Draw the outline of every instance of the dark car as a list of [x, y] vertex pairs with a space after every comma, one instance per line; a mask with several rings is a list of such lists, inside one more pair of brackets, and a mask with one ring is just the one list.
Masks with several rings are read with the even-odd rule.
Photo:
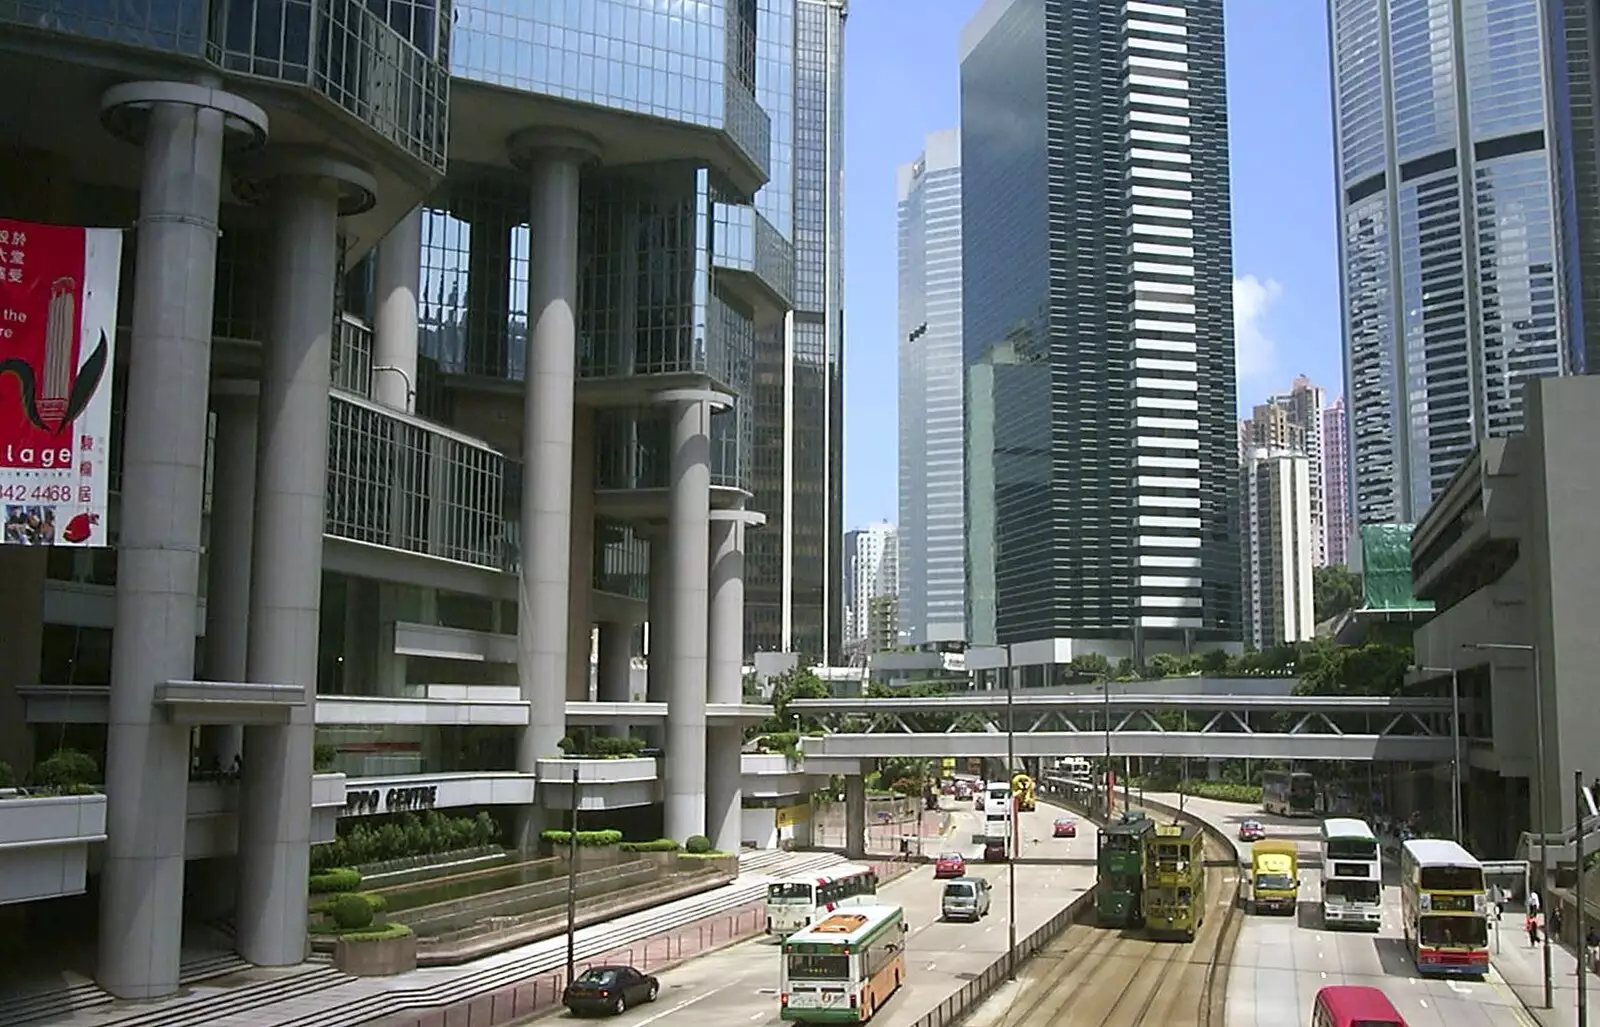
[[983, 857], [984, 862], [1006, 862], [1008, 858], [1006, 841], [1002, 840], [990, 840], [985, 842]]
[[628, 965], [604, 965], [591, 967], [578, 976], [566, 989], [563, 995], [563, 1005], [573, 1013], [600, 1012], [619, 1014], [631, 1006], [656, 1000], [660, 987], [658, 979]]

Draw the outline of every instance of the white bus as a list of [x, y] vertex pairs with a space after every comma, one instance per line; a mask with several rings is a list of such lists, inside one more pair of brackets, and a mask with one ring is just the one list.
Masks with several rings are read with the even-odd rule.
[[871, 902], [876, 894], [878, 883], [875, 871], [869, 867], [845, 864], [815, 875], [770, 883], [766, 905], [767, 933], [784, 937], [815, 922], [819, 916], [840, 907]]
[[1331, 818], [1323, 822], [1321, 834], [1322, 878], [1322, 913], [1325, 927], [1353, 926], [1379, 930], [1382, 919], [1382, 874], [1380, 849], [1376, 836], [1365, 821], [1351, 818]]
[[901, 906], [859, 906], [832, 914], [820, 922], [794, 934], [784, 941], [780, 981], [780, 1019], [805, 1023], [866, 1023], [902, 984], [905, 976], [906, 930]]
[[1489, 971], [1487, 900], [1483, 865], [1460, 845], [1449, 840], [1413, 839], [1403, 844], [1401, 864], [1402, 918], [1405, 939], [1421, 974], [1460, 974], [1480, 977]]

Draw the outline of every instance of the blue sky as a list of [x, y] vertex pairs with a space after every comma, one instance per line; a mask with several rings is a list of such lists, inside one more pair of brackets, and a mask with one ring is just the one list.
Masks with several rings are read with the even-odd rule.
[[[1304, 372], [1328, 390], [1330, 400], [1342, 390], [1331, 127], [1325, 5], [1315, 0], [1225, 0], [1228, 70], [1240, 403], [1247, 406]], [[920, 153], [924, 134], [960, 122], [956, 39], [980, 0], [860, 0], [852, 5], [846, 31], [845, 105], [846, 445], [845, 526], [896, 519], [896, 274], [894, 170]]]

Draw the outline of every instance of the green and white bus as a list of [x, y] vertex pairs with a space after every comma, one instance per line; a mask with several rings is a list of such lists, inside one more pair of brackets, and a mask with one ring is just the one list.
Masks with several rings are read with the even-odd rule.
[[905, 975], [906, 928], [902, 908], [896, 905], [856, 906], [834, 912], [822, 920], [791, 935], [783, 942], [780, 987], [780, 1018], [785, 1021], [826, 1024], [867, 1023], [900, 986]]

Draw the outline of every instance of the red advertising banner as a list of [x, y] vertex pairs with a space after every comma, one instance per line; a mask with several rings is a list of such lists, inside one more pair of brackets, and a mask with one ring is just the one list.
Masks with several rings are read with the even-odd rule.
[[39, 224], [0, 219], [0, 509], [4, 518], [3, 544], [105, 546], [116, 309], [122, 242], [120, 230]]

